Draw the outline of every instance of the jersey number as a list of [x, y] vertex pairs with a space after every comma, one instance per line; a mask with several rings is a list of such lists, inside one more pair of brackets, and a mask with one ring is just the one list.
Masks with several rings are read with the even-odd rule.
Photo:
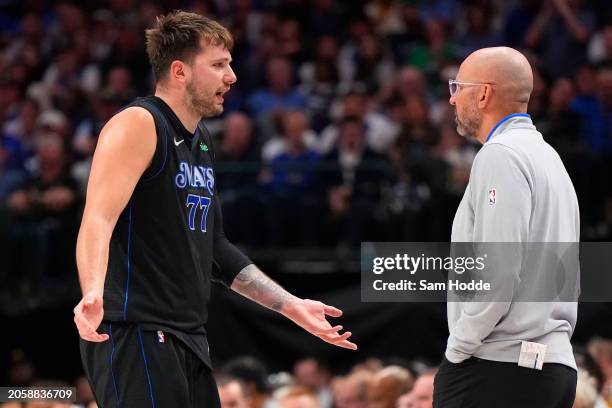
[[189, 209], [189, 217], [188, 221], [190, 230], [195, 230], [195, 218], [198, 208], [203, 210], [201, 219], [200, 228], [202, 232], [206, 232], [206, 223], [207, 215], [211, 202], [211, 198], [192, 194], [188, 194], [186, 202], [186, 205]]

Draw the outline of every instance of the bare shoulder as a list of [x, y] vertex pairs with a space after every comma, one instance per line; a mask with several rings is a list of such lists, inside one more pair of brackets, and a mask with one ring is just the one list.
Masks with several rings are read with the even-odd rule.
[[139, 107], [129, 107], [115, 114], [106, 124], [101, 131], [93, 160], [93, 169], [104, 168], [106, 172], [109, 168], [120, 168], [126, 171], [130, 171], [139, 176], [146, 169], [153, 159], [157, 142], [155, 124], [153, 117], [146, 109]]
[[139, 136], [140, 142], [143, 142], [142, 138], [151, 138], [155, 141], [155, 125], [153, 117], [149, 111], [141, 107], [134, 106], [125, 109], [114, 115], [105, 125], [101, 132], [101, 137], [108, 137], [109, 134], [118, 136], [109, 136], [115, 138], [125, 136], [130, 136], [136, 134]]
[[150, 112], [141, 107], [129, 107], [115, 114], [106, 124], [100, 133], [97, 150], [104, 151], [108, 150], [115, 151], [119, 150], [125, 153], [129, 152], [132, 157], [136, 154], [151, 159], [154, 153], [156, 146], [156, 132], [154, 119]]

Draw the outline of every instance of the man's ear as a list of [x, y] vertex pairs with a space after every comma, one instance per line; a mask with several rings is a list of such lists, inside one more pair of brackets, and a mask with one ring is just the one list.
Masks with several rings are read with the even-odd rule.
[[170, 78], [179, 82], [183, 83], [187, 82], [188, 78], [190, 74], [190, 70], [189, 66], [182, 61], [178, 60], [174, 60], [170, 66], [169, 74]]
[[484, 84], [479, 91], [478, 96], [477, 103], [479, 108], [482, 109], [486, 108], [491, 102], [492, 97], [493, 87], [488, 84]]

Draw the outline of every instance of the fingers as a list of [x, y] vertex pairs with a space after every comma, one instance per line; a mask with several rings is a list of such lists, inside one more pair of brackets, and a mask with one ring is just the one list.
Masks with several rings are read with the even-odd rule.
[[102, 342], [108, 340], [109, 338], [108, 334], [99, 334], [89, 318], [87, 318], [86, 313], [92, 313], [91, 309], [94, 309], [96, 301], [95, 299], [83, 299], [74, 309], [74, 321], [77, 327], [79, 334], [79, 336], [85, 340], [93, 342]]
[[343, 312], [339, 309], [332, 306], [326, 305], [324, 305], [324, 313], [329, 316], [335, 317], [339, 317], [342, 316]]
[[343, 326], [341, 325], [336, 325], [338, 326], [331, 327], [327, 329], [321, 329], [320, 331], [319, 329], [317, 334], [321, 335], [337, 333], [338, 331], [342, 330]]
[[108, 334], [99, 334], [96, 330], [87, 319], [80, 313], [77, 314], [75, 314], [74, 321], [77, 327], [79, 334], [79, 336], [85, 340], [95, 342], [102, 342], [108, 340], [109, 337]]
[[323, 340], [331, 344], [344, 348], [355, 350], [357, 349], [357, 345], [347, 340], [352, 334], [351, 332], [346, 332], [341, 335], [331, 336], [320, 336]]
[[358, 348], [358, 346], [356, 344], [349, 341], [344, 341], [340, 343], [335, 343], [335, 345], [340, 347], [352, 350], [357, 350]]

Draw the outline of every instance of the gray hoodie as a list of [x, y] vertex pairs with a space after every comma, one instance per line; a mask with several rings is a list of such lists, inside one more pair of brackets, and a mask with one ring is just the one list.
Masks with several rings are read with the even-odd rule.
[[[474, 160], [468, 185], [454, 219], [451, 240], [457, 242], [579, 242], [579, 212], [576, 194], [567, 172], [558, 154], [542, 137], [527, 114], [514, 114], [505, 118], [494, 128]], [[560, 363], [576, 369], [570, 339], [576, 324], [577, 302], [509, 302], [448, 302], [448, 318], [450, 334], [445, 355], [450, 362], [458, 363], [472, 356], [484, 359], [505, 362], [518, 362], [522, 340], [548, 345], [544, 363]]]

